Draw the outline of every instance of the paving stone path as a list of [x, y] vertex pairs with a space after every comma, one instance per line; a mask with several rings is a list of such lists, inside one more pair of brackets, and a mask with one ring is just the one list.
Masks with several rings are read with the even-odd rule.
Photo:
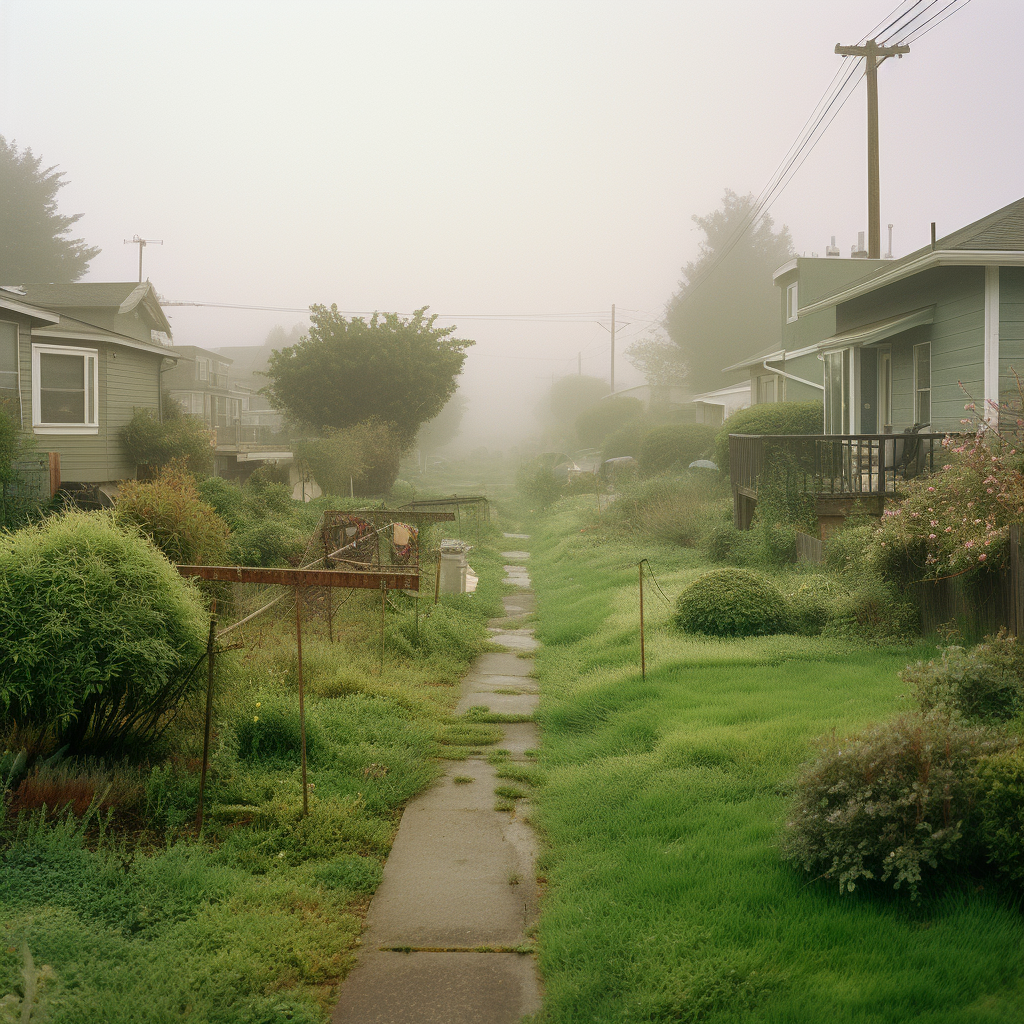
[[[331, 1024], [513, 1024], [541, 1007], [541, 988], [533, 957], [511, 951], [525, 943], [537, 912], [534, 835], [516, 813], [495, 811], [496, 770], [482, 757], [447, 763], [441, 780], [407, 805], [378, 889], [370, 905], [358, 963], [343, 984]], [[532, 714], [539, 698], [529, 655], [538, 645], [530, 629], [508, 628], [534, 611], [534, 600], [525, 566], [527, 551], [504, 551], [506, 580], [520, 589], [503, 599], [507, 618], [490, 623], [492, 638], [507, 650], [478, 656], [464, 679], [457, 714], [480, 705], [501, 713]], [[509, 750], [512, 760], [527, 761], [525, 751], [537, 748], [540, 736], [534, 722], [503, 725], [504, 739], [494, 746]], [[510, 539], [529, 539], [524, 535], [505, 534]]]

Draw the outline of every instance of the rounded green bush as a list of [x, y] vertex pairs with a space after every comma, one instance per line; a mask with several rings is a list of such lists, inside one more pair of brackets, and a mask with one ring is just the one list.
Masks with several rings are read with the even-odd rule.
[[785, 598], [775, 586], [762, 576], [742, 569], [726, 568], [706, 573], [691, 583], [677, 598], [674, 620], [677, 627], [686, 632], [717, 636], [752, 636], [782, 633], [787, 630], [789, 616]]
[[715, 462], [723, 473], [729, 473], [729, 434], [806, 435], [821, 434], [823, 430], [823, 403], [819, 401], [785, 402], [759, 404], [734, 412], [719, 430], [714, 442]]
[[196, 588], [180, 576], [162, 553], [137, 533], [118, 528], [107, 514], [69, 512], [0, 538], [0, 721], [53, 730], [58, 741], [79, 745], [88, 736], [90, 743], [107, 749], [129, 740], [144, 741], [154, 738], [182, 701], [201, 684], [200, 674], [190, 672], [204, 650], [209, 621]]
[[644, 477], [660, 473], [674, 467], [685, 469], [694, 461], [710, 454], [718, 429], [707, 424], [686, 423], [682, 424], [669, 424], [655, 428], [645, 433], [640, 440], [638, 458], [640, 472]]
[[986, 758], [981, 762], [978, 773], [982, 791], [977, 805], [981, 820], [980, 830], [989, 863], [1015, 883], [1024, 886], [1024, 750], [1018, 747]]

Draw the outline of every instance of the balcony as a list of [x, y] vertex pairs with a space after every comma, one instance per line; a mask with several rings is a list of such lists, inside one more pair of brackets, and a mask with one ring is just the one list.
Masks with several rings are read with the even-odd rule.
[[241, 449], [260, 446], [287, 447], [290, 443], [290, 436], [288, 430], [264, 425], [247, 425], [235, 420], [232, 424], [215, 426], [218, 449], [227, 448]]
[[771, 475], [773, 483], [782, 483], [788, 491], [815, 495], [819, 520], [844, 516], [855, 507], [869, 513], [880, 514], [884, 496], [895, 494], [900, 483], [923, 473], [930, 473], [943, 464], [943, 433], [896, 434], [784, 435], [730, 435], [730, 477], [733, 490], [735, 523], [738, 528], [748, 529], [762, 483]]

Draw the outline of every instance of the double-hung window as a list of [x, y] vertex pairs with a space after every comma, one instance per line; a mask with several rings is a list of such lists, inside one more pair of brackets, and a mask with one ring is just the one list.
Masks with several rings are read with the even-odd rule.
[[35, 433], [46, 434], [98, 433], [98, 352], [93, 349], [44, 345], [32, 345], [33, 426]]
[[915, 399], [914, 412], [916, 424], [927, 425], [931, 423], [931, 381], [930, 358], [930, 343], [923, 343], [914, 346], [914, 379]]

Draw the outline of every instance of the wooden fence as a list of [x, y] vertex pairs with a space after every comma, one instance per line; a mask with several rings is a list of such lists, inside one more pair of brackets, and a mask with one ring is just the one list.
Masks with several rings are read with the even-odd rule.
[[796, 531], [796, 556], [797, 562], [807, 562], [820, 565], [824, 557], [824, 542], [820, 539], [800, 531]]
[[1024, 636], [1024, 574], [1021, 562], [1021, 530], [1019, 526], [1010, 526], [1009, 551], [1006, 565], [997, 571], [974, 578], [957, 576], [916, 584], [921, 616], [922, 633], [926, 636], [934, 635], [940, 626], [954, 622], [966, 640], [976, 641], [1005, 627], [1014, 636]]

